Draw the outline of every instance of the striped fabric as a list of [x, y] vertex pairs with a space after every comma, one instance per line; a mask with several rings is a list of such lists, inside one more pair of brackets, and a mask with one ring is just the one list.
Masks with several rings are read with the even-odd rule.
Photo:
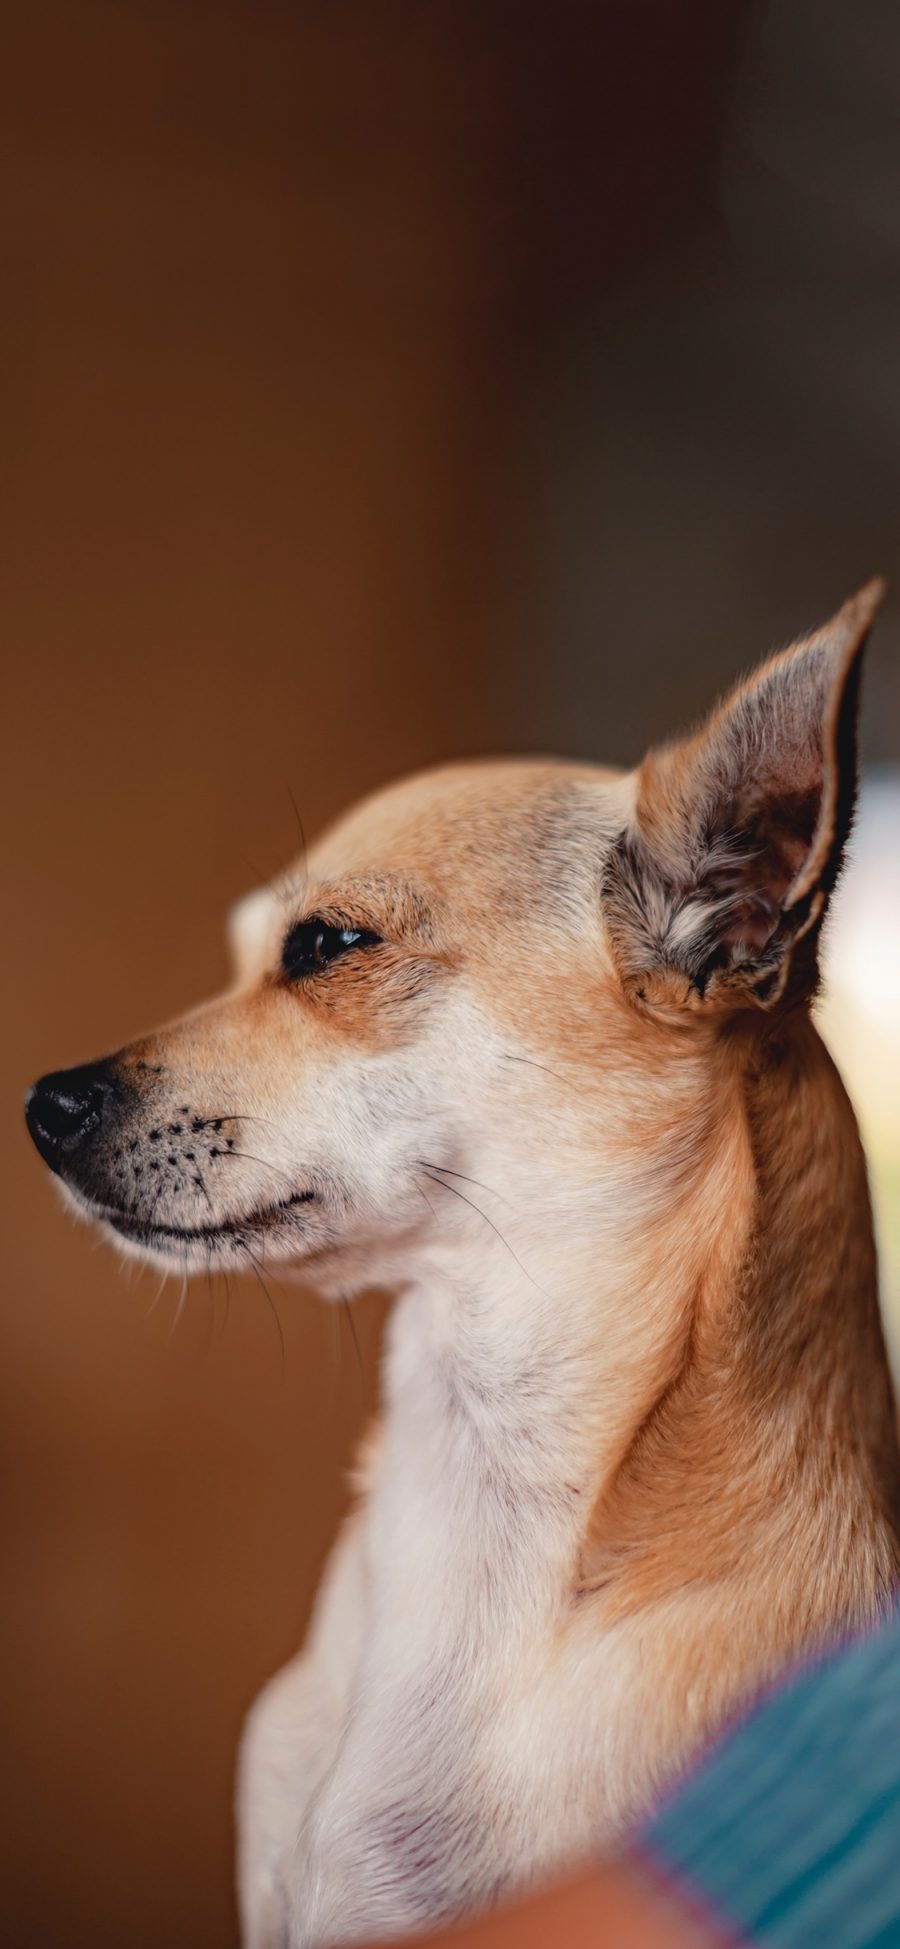
[[676, 1793], [638, 1839], [656, 1872], [685, 1887], [696, 1905], [712, 1913], [728, 1936], [775, 1949], [900, 1949], [900, 1597], [876, 1632], [833, 1653], [763, 1704]]

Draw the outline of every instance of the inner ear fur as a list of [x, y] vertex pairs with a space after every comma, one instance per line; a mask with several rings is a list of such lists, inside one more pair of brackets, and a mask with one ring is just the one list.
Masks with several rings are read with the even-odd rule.
[[857, 787], [856, 737], [861, 659], [866, 639], [885, 592], [878, 578], [865, 585], [824, 627], [773, 658], [734, 691], [692, 738], [649, 753], [639, 770], [634, 815], [609, 859], [603, 887], [604, 910], [625, 986], [642, 999], [708, 1009], [754, 1004], [768, 1009], [786, 994], [811, 994], [816, 986], [818, 933], [851, 827]]

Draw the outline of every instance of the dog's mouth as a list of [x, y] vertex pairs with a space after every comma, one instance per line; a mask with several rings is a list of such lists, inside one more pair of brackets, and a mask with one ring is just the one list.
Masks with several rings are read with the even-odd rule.
[[311, 1190], [305, 1190], [237, 1217], [229, 1217], [199, 1226], [173, 1225], [113, 1206], [89, 1204], [88, 1215], [108, 1226], [129, 1243], [150, 1251], [180, 1258], [199, 1248], [209, 1252], [229, 1246], [237, 1250], [289, 1228], [292, 1215], [296, 1209], [313, 1201], [316, 1194]]

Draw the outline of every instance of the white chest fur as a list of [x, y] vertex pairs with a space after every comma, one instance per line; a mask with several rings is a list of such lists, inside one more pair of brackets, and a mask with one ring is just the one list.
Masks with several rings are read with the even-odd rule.
[[325, 1687], [328, 1661], [339, 1645], [340, 1666], [327, 1681], [334, 1695], [334, 1719], [321, 1754], [308, 1754], [304, 1812], [287, 1874], [291, 1945], [326, 1943], [438, 1924], [549, 1872], [609, 1838], [638, 1796], [640, 1765], [609, 1770], [608, 1754], [621, 1744], [621, 1712], [631, 1651], [572, 1597], [586, 1494], [595, 1477], [597, 1451], [573, 1441], [585, 1418], [572, 1396], [575, 1370], [543, 1356], [532, 1331], [501, 1338], [502, 1356], [494, 1363], [475, 1320], [442, 1335], [440, 1313], [414, 1295], [402, 1303], [395, 1317], [387, 1369], [388, 1421], [372, 1494], [348, 1550], [355, 1563], [325, 1596], [312, 1647], [316, 1680], [305, 1666], [302, 1681]]
[[426, 1665], [390, 1675], [380, 1691], [355, 1708], [345, 1721], [334, 1766], [311, 1807], [291, 1874], [292, 1944], [320, 1944], [445, 1924], [598, 1847], [614, 1831], [603, 1779], [602, 1705], [572, 1698], [578, 1659], [571, 1658], [569, 1672], [542, 1670], [540, 1650], [505, 1669], [499, 1656], [473, 1685], [461, 1670], [466, 1649], [458, 1645]]

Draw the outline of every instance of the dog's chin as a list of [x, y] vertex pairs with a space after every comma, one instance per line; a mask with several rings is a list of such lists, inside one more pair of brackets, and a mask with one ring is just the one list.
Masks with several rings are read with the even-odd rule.
[[95, 1225], [127, 1257], [172, 1273], [246, 1268], [256, 1262], [300, 1262], [309, 1256], [313, 1241], [304, 1236], [303, 1216], [317, 1197], [312, 1190], [299, 1191], [286, 1198], [258, 1208], [201, 1225], [179, 1225], [134, 1211], [126, 1211], [94, 1198], [60, 1177], [56, 1182], [67, 1207], [81, 1219]]

